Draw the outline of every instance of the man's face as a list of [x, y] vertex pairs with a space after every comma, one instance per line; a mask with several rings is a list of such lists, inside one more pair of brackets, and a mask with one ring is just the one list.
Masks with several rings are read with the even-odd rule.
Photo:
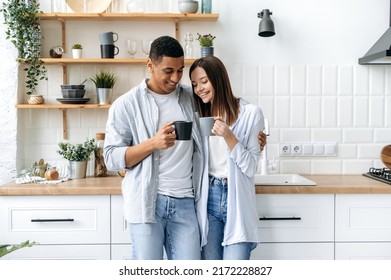
[[176, 89], [176, 86], [182, 78], [184, 65], [184, 57], [175, 58], [171, 57], [163, 56], [160, 62], [154, 62], [149, 59], [147, 63], [148, 70], [151, 72], [151, 78], [148, 83], [148, 88], [154, 92], [160, 94], [168, 94], [172, 92]]

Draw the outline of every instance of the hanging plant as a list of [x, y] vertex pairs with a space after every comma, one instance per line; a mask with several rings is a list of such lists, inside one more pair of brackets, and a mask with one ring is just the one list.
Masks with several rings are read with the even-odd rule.
[[35, 93], [39, 80], [47, 80], [45, 64], [41, 59], [41, 44], [43, 37], [40, 22], [40, 18], [36, 16], [38, 13], [42, 13], [39, 9], [40, 4], [35, 0], [10, 0], [3, 3], [1, 11], [3, 13], [5, 22], [3, 22], [7, 25], [6, 34], [6, 39], [10, 40], [17, 49], [19, 58], [18, 61], [23, 62], [25, 66], [23, 70], [26, 72], [26, 86], [28, 95]]

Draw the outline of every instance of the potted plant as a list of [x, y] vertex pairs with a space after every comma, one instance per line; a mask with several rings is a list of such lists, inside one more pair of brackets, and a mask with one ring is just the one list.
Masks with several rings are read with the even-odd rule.
[[103, 70], [101, 70], [89, 79], [94, 83], [96, 87], [98, 104], [110, 104], [111, 102], [112, 91], [113, 87], [117, 80], [117, 76], [113, 73]]
[[72, 55], [74, 59], [78, 59], [82, 58], [82, 45], [77, 43], [72, 46]]
[[6, 36], [14, 45], [17, 49], [19, 58], [17, 62], [24, 63], [25, 67], [23, 69], [26, 73], [26, 93], [29, 97], [28, 102], [31, 104], [40, 104], [44, 102], [42, 95], [36, 95], [36, 88], [39, 80], [47, 80], [45, 64], [41, 59], [41, 44], [43, 37], [40, 22], [40, 18], [36, 15], [43, 12], [39, 11], [40, 3], [36, 0], [23, 1], [19, 0], [10, 0], [3, 3], [1, 10], [4, 16], [5, 24], [7, 25]]
[[58, 144], [60, 149], [57, 152], [69, 161], [70, 179], [76, 179], [85, 178], [86, 176], [87, 164], [92, 152], [95, 150], [95, 139], [87, 140], [82, 144], [74, 144], [61, 142]]
[[197, 39], [198, 40], [201, 47], [201, 57], [204, 57], [208, 55], [212, 55], [214, 54], [213, 41], [216, 37], [210, 34], [201, 35], [200, 33], [197, 33], [198, 36]]

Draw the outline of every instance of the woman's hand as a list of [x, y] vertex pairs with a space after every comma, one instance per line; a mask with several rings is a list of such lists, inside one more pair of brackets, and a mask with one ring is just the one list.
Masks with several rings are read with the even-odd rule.
[[214, 125], [212, 129], [212, 133], [218, 136], [220, 136], [224, 138], [230, 150], [232, 150], [234, 147], [238, 142], [234, 134], [226, 123], [223, 118], [219, 117], [215, 117], [214, 119], [215, 121]]
[[260, 146], [260, 150], [263, 151], [264, 148], [267, 143], [267, 138], [266, 134], [262, 131], [260, 131], [258, 135], [258, 141]]

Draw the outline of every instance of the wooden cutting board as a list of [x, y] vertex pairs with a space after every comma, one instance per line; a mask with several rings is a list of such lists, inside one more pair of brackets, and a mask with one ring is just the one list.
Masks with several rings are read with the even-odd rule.
[[380, 154], [380, 158], [383, 163], [387, 168], [391, 169], [391, 145], [388, 145], [383, 147]]

